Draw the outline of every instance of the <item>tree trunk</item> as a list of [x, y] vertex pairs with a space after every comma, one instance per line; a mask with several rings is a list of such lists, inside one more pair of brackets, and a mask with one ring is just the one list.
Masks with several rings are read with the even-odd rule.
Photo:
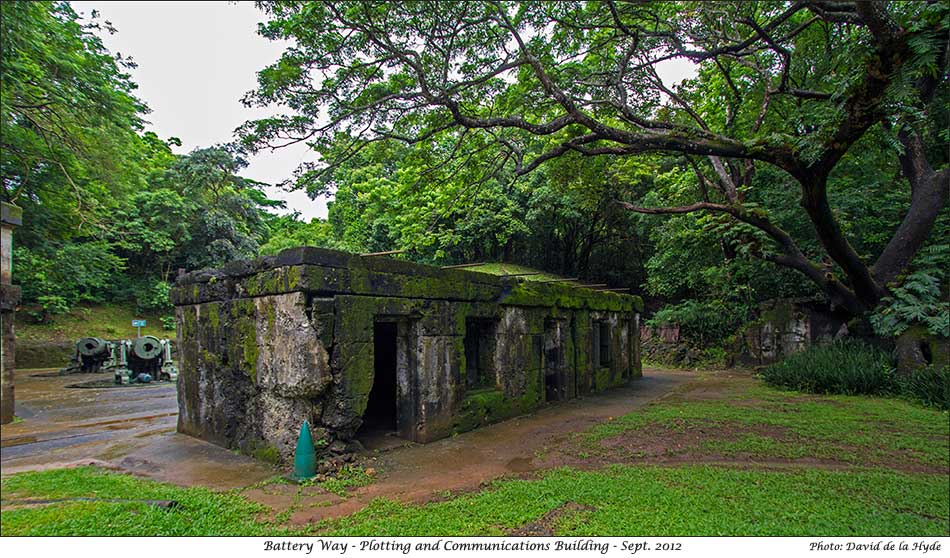
[[911, 204], [901, 224], [875, 263], [872, 271], [876, 280], [883, 285], [895, 280], [911, 262], [930, 234], [940, 212], [946, 205], [950, 196], [950, 168], [935, 173], [925, 157], [923, 144], [918, 134], [903, 132], [899, 134], [906, 151], [900, 156], [901, 170], [911, 185]]

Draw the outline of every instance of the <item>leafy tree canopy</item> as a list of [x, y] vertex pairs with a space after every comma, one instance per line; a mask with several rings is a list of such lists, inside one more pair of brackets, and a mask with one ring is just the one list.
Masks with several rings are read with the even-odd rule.
[[4, 2], [0, 8], [0, 65], [3, 93], [0, 97], [0, 145], [4, 154], [0, 163], [4, 200], [19, 203], [29, 215], [40, 201], [50, 209], [46, 212], [43, 233], [66, 237], [100, 225], [99, 218], [111, 208], [111, 200], [134, 179], [129, 164], [141, 142], [137, 134], [147, 108], [132, 94], [136, 86], [125, 71], [132, 66], [131, 61], [115, 57], [106, 51], [95, 31], [112, 30], [108, 24], [82, 23], [66, 2]]
[[96, 33], [115, 31], [108, 22], [100, 22], [96, 13], [84, 23], [66, 2], [3, 2], [0, 6], [0, 86], [0, 165], [4, 200], [22, 206], [25, 224], [16, 231], [14, 279], [24, 287], [24, 301], [41, 320], [82, 301], [131, 300], [143, 308], [168, 309], [168, 283], [176, 269], [218, 266], [232, 259], [253, 257], [270, 233], [269, 222], [275, 217], [265, 211], [283, 204], [266, 198], [261, 184], [239, 176], [247, 162], [231, 148], [220, 146], [196, 150], [188, 155], [176, 155], [171, 149], [182, 144], [175, 138], [164, 141], [151, 132], [141, 132], [147, 107], [133, 95], [136, 86], [127, 73], [133, 62], [108, 53]]
[[[265, 37], [293, 42], [279, 61], [259, 73], [259, 87], [245, 99], [251, 104], [283, 103], [288, 113], [246, 124], [243, 130], [244, 143], [253, 149], [307, 141], [325, 156], [321, 163], [301, 168], [298, 184], [317, 192], [326, 191], [327, 177], [372, 146], [392, 139], [420, 147], [424, 156], [438, 157], [427, 169], [456, 167], [469, 175], [455, 181], [470, 190], [494, 180], [502, 185], [569, 154], [614, 159], [657, 153], [679, 168], [668, 184], [647, 179], [618, 183], [638, 198], [618, 200], [629, 212], [680, 216], [697, 212], [720, 216], [697, 223], [729, 259], [742, 255], [797, 272], [834, 303], [857, 315], [875, 307], [901, 278], [945, 211], [950, 173], [947, 167], [947, 66], [950, 8], [942, 2], [616, 2], [598, 2], [282, 2], [261, 4], [270, 19], [260, 28]], [[698, 76], [673, 89], [659, 77], [658, 64], [676, 57], [697, 65]], [[868, 202], [891, 202], [883, 212], [866, 212]], [[393, 174], [382, 172], [370, 180], [388, 181]], [[464, 163], [477, 152], [477, 165]]]

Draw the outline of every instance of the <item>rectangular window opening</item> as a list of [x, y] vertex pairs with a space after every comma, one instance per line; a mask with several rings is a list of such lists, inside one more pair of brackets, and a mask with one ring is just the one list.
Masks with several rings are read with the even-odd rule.
[[495, 387], [496, 382], [493, 361], [494, 361], [496, 320], [481, 318], [468, 318], [466, 322], [464, 342], [466, 367], [465, 369], [467, 390]]
[[601, 321], [596, 323], [598, 338], [599, 367], [608, 367], [610, 364], [610, 332], [609, 323], [605, 321]]

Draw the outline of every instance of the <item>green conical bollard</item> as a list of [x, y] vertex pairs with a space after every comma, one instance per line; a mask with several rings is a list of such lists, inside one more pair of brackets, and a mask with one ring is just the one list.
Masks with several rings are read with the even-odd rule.
[[316, 454], [310, 431], [308, 422], [305, 420], [302, 424], [295, 450], [293, 478], [299, 480], [308, 479], [316, 476]]

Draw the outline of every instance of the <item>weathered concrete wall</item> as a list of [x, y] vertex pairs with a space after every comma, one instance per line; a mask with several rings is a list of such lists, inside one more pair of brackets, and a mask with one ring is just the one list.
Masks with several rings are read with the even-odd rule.
[[21, 292], [18, 286], [11, 285], [12, 271], [13, 228], [22, 224], [22, 209], [4, 201], [0, 205], [0, 424], [7, 424], [13, 420], [15, 413], [15, 376], [16, 358], [15, 317], [16, 309], [21, 297]]
[[740, 363], [748, 365], [760, 365], [773, 363], [813, 345], [826, 343], [847, 334], [846, 316], [837, 315], [822, 303], [810, 300], [797, 300], [780, 299], [761, 304], [758, 318], [749, 324], [739, 339], [740, 345], [735, 352]]
[[[319, 425], [328, 390], [333, 382], [329, 353], [331, 338], [324, 329], [333, 323], [312, 310], [320, 306], [320, 300], [308, 304], [307, 295], [300, 292], [183, 306], [176, 309], [180, 339], [179, 431], [272, 459], [292, 454], [294, 441], [286, 433], [296, 431], [303, 419]], [[317, 316], [316, 324], [310, 316]]]
[[[564, 399], [622, 384], [640, 372], [635, 315], [641, 308], [640, 298], [556, 285], [533, 285], [516, 280], [316, 249], [294, 249], [275, 257], [235, 263], [220, 270], [197, 272], [179, 279], [172, 295], [178, 322], [180, 431], [275, 461], [290, 460], [300, 423], [308, 420], [318, 447], [344, 452], [362, 425], [376, 377], [374, 329], [377, 322], [395, 323], [397, 355], [395, 367], [397, 429], [399, 436], [423, 443], [533, 410], [551, 400]], [[594, 321], [609, 323], [611, 360], [608, 366], [592, 368], [590, 337]], [[466, 334], [474, 335], [476, 325], [483, 357], [478, 364], [466, 362]], [[485, 376], [478, 386], [472, 384], [476, 368]]]

